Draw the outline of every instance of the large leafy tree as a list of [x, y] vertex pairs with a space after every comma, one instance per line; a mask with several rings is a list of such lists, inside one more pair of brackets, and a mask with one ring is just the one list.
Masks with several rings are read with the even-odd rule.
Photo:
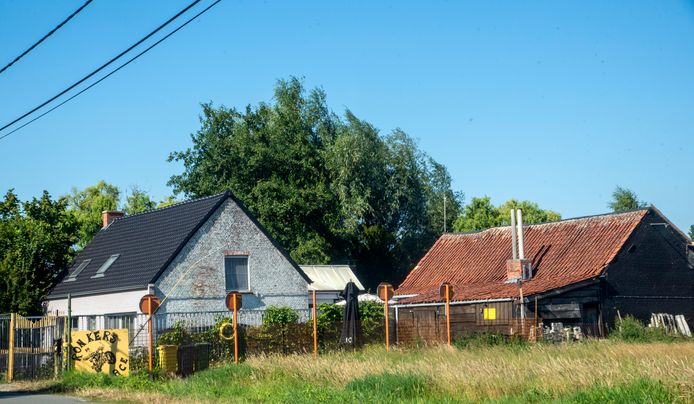
[[689, 235], [690, 239], [693, 239], [694, 241], [694, 225], [691, 225], [689, 231]]
[[154, 209], [158, 205], [146, 192], [135, 186], [131, 190], [130, 194], [126, 198], [126, 202], [123, 210], [125, 214], [130, 215], [143, 212]]
[[493, 227], [508, 225], [510, 224], [510, 209], [521, 209], [522, 211], [524, 224], [542, 223], [547, 222], [557, 221], [561, 219], [561, 215], [555, 211], [542, 209], [538, 204], [530, 201], [520, 201], [513, 199], [507, 201], [497, 207], [492, 204], [490, 198], [486, 197], [480, 197], [472, 198], [470, 203], [464, 206], [460, 215], [455, 222], [454, 227], [456, 231], [465, 232], [482, 230]]
[[328, 110], [325, 92], [318, 88], [306, 93], [300, 81], [293, 78], [276, 84], [274, 103], [246, 107], [244, 111], [207, 104], [202, 105], [201, 127], [192, 137], [192, 148], [170, 154], [169, 160], [183, 162], [183, 173], [172, 176], [169, 182], [176, 192], [191, 197], [199, 197], [231, 189], [298, 262], [308, 264], [353, 261], [363, 282], [372, 286], [383, 280], [398, 282], [443, 230], [442, 203], [446, 194], [449, 224], [457, 213], [461, 196], [451, 191], [449, 175], [444, 167], [419, 150], [415, 142], [399, 129], [384, 137], [372, 124], [358, 118], [348, 110], [342, 118]]
[[79, 224], [77, 246], [82, 249], [102, 227], [102, 212], [106, 210], [116, 210], [121, 196], [118, 188], [101, 180], [97, 184], [88, 187], [83, 190], [73, 189], [71, 194], [67, 196], [70, 210], [73, 212]]
[[21, 314], [38, 314], [42, 312], [41, 302], [72, 258], [78, 227], [76, 218], [68, 210], [66, 197], [54, 201], [45, 190], [41, 197], [23, 203], [19, 201], [11, 189], [0, 203], [0, 312], [17, 312]]
[[608, 207], [614, 211], [612, 212], [621, 212], [641, 208], [648, 204], [643, 201], [639, 200], [635, 192], [627, 188], [623, 188], [619, 186], [617, 186], [612, 194], [612, 200], [608, 203]]

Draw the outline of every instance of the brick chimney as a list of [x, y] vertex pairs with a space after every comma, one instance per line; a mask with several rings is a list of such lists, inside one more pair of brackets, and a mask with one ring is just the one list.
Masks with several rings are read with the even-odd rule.
[[529, 280], [532, 276], [532, 261], [524, 258], [524, 239], [522, 218], [522, 214], [521, 210], [511, 209], [511, 223], [512, 245], [512, 259], [506, 260], [506, 266], [507, 282], [515, 282], [519, 280]]
[[108, 227], [115, 219], [120, 218], [125, 216], [123, 212], [119, 211], [102, 211], [102, 229], [104, 229]]

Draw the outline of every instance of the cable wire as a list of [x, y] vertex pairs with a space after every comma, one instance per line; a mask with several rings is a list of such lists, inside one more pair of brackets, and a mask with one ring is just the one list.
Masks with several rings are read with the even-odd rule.
[[89, 4], [94, 0], [87, 0], [84, 4], [75, 11], [59, 24], [39, 40], [18, 56], [8, 64], [1, 69], [0, 70], [0, 74], [1, 74], [10, 67], [30, 52], [64, 25], [85, 8]]
[[93, 76], [145, 41], [165, 27], [191, 8], [202, 0], [195, 0], [182, 10], [141, 39], [119, 54], [67, 88], [49, 99], [33, 109], [0, 128], [1, 131], [23, 119], [66, 93]]
[[50, 109], [46, 111], [20, 126], [5, 134], [0, 137], [1, 140], [30, 124], [46, 115], [70, 101], [88, 90], [101, 82], [123, 68], [143, 55], [171, 36], [194, 20], [199, 17], [221, 1], [222, 0], [216, 0], [215, 2], [194, 16], [162, 38], [112, 71], [98, 80]]

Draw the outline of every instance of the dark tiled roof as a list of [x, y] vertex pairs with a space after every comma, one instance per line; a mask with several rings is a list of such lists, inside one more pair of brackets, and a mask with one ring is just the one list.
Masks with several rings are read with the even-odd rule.
[[[77, 256], [69, 268], [69, 272], [85, 260], [91, 259], [90, 263], [77, 277], [75, 281], [66, 282], [67, 276], [53, 288], [49, 298], [61, 297], [68, 293], [81, 294], [113, 290], [144, 289], [157, 278], [159, 274], [177, 254], [187, 241], [227, 197], [227, 193], [216, 195], [182, 203], [159, 209], [117, 219], [106, 228], [99, 231], [92, 240]], [[121, 254], [107, 271], [104, 277], [92, 278], [101, 265], [113, 254]]]
[[[628, 212], [564, 220], [558, 222], [524, 226], [525, 258], [533, 260], [533, 278], [523, 283], [524, 295], [537, 294], [591, 279], [600, 275], [607, 264], [612, 261], [649, 209], [641, 209]], [[516, 284], [506, 283], [506, 261], [512, 258], [511, 226], [494, 228], [474, 233], [442, 235], [398, 288], [396, 295], [418, 294], [417, 296], [403, 299], [403, 303], [441, 302], [438, 291], [441, 284], [446, 281], [454, 285], [454, 300], [460, 301], [517, 297], [519, 292]]]

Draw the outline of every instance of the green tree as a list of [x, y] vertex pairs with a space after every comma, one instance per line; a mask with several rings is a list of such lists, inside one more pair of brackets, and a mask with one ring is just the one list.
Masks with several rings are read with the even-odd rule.
[[521, 209], [522, 213], [523, 222], [529, 224], [551, 222], [561, 220], [561, 215], [554, 211], [541, 209], [538, 204], [530, 201], [518, 201], [514, 199], [510, 199], [498, 207], [502, 225], [510, 225], [510, 209]]
[[127, 196], [125, 205], [123, 208], [124, 214], [130, 215], [143, 212], [154, 209], [157, 205], [150, 197], [146, 192], [142, 190], [138, 187], [133, 187], [131, 191], [130, 195]]
[[612, 199], [607, 206], [614, 212], [619, 212], [631, 210], [645, 207], [648, 204], [638, 199], [637, 195], [630, 189], [624, 188], [617, 186], [612, 194]]
[[158, 203], [156, 207], [157, 209], [167, 207], [175, 204], [181, 202], [174, 197], [176, 196], [170, 195], [163, 199]]
[[463, 207], [461, 215], [457, 218], [454, 224], [455, 231], [460, 232], [467, 232], [481, 230], [501, 225], [502, 220], [500, 214], [499, 209], [492, 205], [490, 197], [485, 196], [483, 197], [473, 197], [469, 204]]
[[41, 197], [27, 202], [21, 203], [11, 189], [6, 194], [4, 200], [0, 202], [0, 312], [16, 312], [26, 315], [42, 313], [41, 303], [62, 272], [75, 254], [72, 247], [76, 241], [78, 225], [75, 217], [67, 211], [67, 201], [65, 197], [54, 202], [45, 190]]
[[116, 210], [118, 205], [120, 192], [117, 187], [102, 180], [95, 185], [90, 186], [81, 191], [75, 188], [72, 189], [72, 193], [67, 197], [70, 209], [74, 214], [79, 224], [77, 246], [82, 249], [102, 227], [102, 212], [106, 210]]
[[689, 231], [689, 235], [690, 239], [693, 239], [694, 241], [694, 225], [691, 225]]
[[244, 111], [207, 104], [202, 105], [201, 129], [192, 135], [192, 148], [170, 154], [169, 160], [183, 163], [184, 171], [169, 180], [175, 192], [191, 197], [200, 197], [231, 189], [296, 261], [307, 265], [349, 260], [355, 261], [360, 279], [372, 287], [384, 280], [398, 282], [443, 230], [442, 204], [443, 195], [447, 195], [447, 220], [450, 224], [459, 208], [461, 195], [451, 192], [449, 175], [444, 167], [419, 150], [415, 142], [404, 132], [396, 130], [385, 137], [371, 124], [358, 118], [348, 110], [342, 118], [327, 109], [325, 93], [318, 88], [306, 93], [300, 81], [293, 78], [276, 84], [274, 103], [246, 107]]
[[472, 198], [471, 202], [462, 209], [462, 213], [455, 222], [454, 226], [455, 231], [464, 232], [476, 231], [494, 227], [510, 225], [510, 209], [521, 209], [524, 224], [528, 224], [549, 222], [561, 220], [561, 215], [555, 211], [542, 209], [537, 203], [529, 201], [519, 201], [514, 199], [510, 199], [497, 207], [492, 204], [490, 198], [485, 196], [485, 197]]

